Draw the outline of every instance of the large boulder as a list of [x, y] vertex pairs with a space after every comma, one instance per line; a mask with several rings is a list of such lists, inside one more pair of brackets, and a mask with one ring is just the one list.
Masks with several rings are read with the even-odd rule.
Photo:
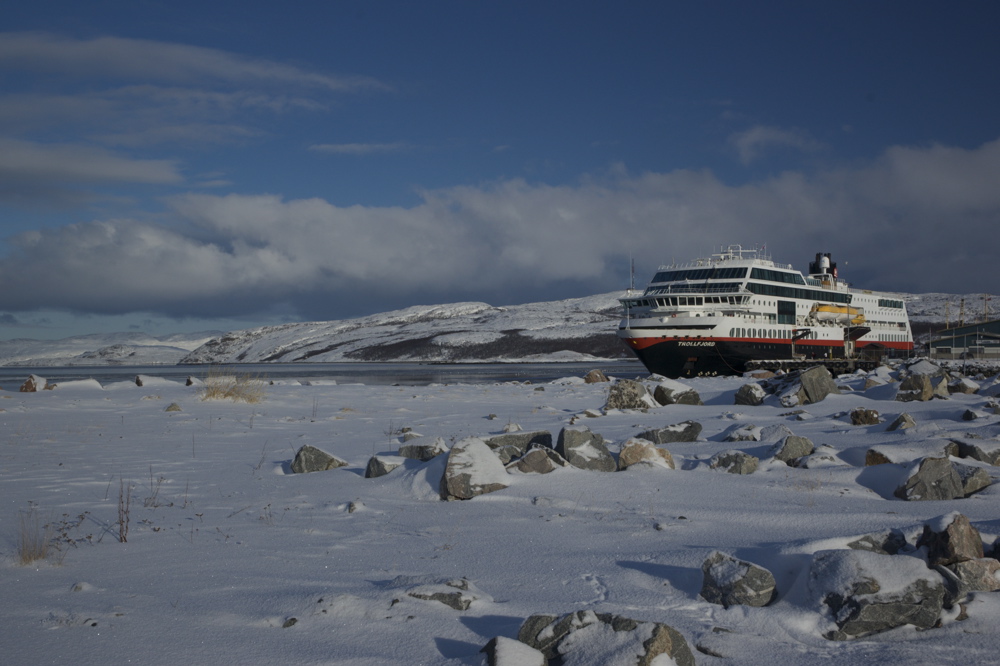
[[486, 655], [487, 666], [547, 666], [548, 661], [543, 653], [517, 640], [501, 636], [497, 636], [490, 640], [480, 652]]
[[702, 563], [703, 582], [700, 594], [707, 602], [720, 604], [727, 608], [733, 605], [760, 607], [768, 605], [776, 597], [776, 584], [774, 576], [766, 569], [750, 562], [743, 561], [716, 550]]
[[508, 474], [502, 462], [480, 438], [470, 437], [457, 442], [449, 452], [446, 468], [441, 480], [440, 495], [444, 500], [464, 500], [506, 488], [509, 484]]
[[19, 388], [19, 392], [35, 392], [46, 389], [47, 381], [45, 378], [32, 374], [27, 379]]
[[607, 448], [601, 435], [590, 431], [586, 426], [571, 426], [562, 429], [559, 435], [556, 450], [567, 462], [577, 468], [605, 472], [615, 471], [618, 465]]
[[584, 382], [588, 384], [593, 383], [601, 383], [608, 382], [609, 380], [605, 373], [599, 369], [593, 369], [584, 376]]
[[751, 424], [733, 426], [724, 434], [724, 441], [733, 442], [761, 441], [762, 437], [762, 428]]
[[377, 478], [388, 474], [402, 465], [408, 458], [397, 456], [375, 455], [370, 458], [365, 471], [364, 478]]
[[1000, 464], [1000, 443], [995, 440], [991, 442], [982, 440], [973, 442], [957, 439], [952, 439], [946, 449], [950, 455], [963, 458], [969, 458], [990, 464], [995, 466]]
[[730, 450], [717, 453], [710, 459], [709, 466], [713, 469], [721, 469], [729, 473], [736, 474], [751, 474], [757, 470], [759, 459], [751, 454], [736, 450]]
[[481, 592], [478, 588], [465, 578], [445, 580], [437, 583], [429, 583], [410, 588], [406, 592], [407, 596], [417, 599], [428, 601], [436, 601], [455, 610], [462, 611], [466, 610], [476, 601], [484, 598], [488, 600], [488, 596]]
[[897, 488], [894, 492], [895, 496], [908, 501], [949, 500], [965, 496], [961, 478], [951, 462], [947, 457], [925, 457], [910, 469], [906, 482]]
[[444, 438], [439, 437], [430, 442], [420, 443], [406, 443], [400, 446], [397, 453], [400, 457], [424, 461], [428, 461], [439, 455], [448, 451], [448, 445]]
[[858, 407], [851, 410], [850, 417], [852, 425], [877, 425], [880, 421], [880, 416], [878, 411], [873, 409], [867, 409], [862, 407]]
[[650, 441], [638, 438], [629, 438], [622, 446], [618, 459], [618, 469], [623, 470], [638, 464], [648, 466], [675, 469], [675, 465], [671, 454], [666, 449], [658, 448]]
[[972, 526], [968, 518], [960, 513], [954, 512], [940, 517], [925, 524], [923, 532], [916, 545], [927, 549], [928, 562], [931, 566], [942, 565], [950, 565], [955, 563], [984, 557], [983, 543], [979, 531]]
[[307, 473], [328, 470], [346, 466], [347, 462], [310, 445], [304, 445], [297, 452], [291, 465], [291, 471], [295, 473]]
[[887, 431], [903, 430], [917, 426], [911, 415], [907, 413], [901, 413], [890, 425], [887, 429]]
[[617, 409], [621, 410], [636, 409], [646, 409], [658, 406], [656, 402], [644, 384], [633, 380], [621, 379], [611, 385], [604, 409], [608, 410]]
[[568, 466], [567, 461], [554, 450], [545, 446], [541, 446], [530, 449], [523, 457], [508, 465], [508, 469], [515, 469], [520, 472], [527, 473], [547, 474], [559, 468]]
[[980, 491], [991, 485], [992, 481], [991, 477], [983, 468], [959, 463], [953, 463], [953, 467], [958, 474], [961, 480], [962, 486], [963, 497], [968, 497], [975, 493]]
[[774, 459], [790, 465], [794, 460], [808, 456], [814, 453], [815, 447], [812, 441], [805, 437], [793, 435], [788, 435], [776, 444], [771, 450]]
[[547, 431], [535, 431], [531, 432], [521, 431], [515, 431], [495, 436], [484, 439], [485, 443], [492, 449], [505, 464], [511, 460], [522, 456], [533, 446], [539, 446], [552, 447], [552, 434]]
[[669, 625], [657, 622], [641, 622], [625, 617], [586, 610], [570, 613], [562, 616], [548, 615], [534, 615], [526, 619], [518, 632], [518, 640], [543, 653], [546, 659], [567, 663], [609, 664], [626, 663], [641, 666], [651, 666], [656, 663], [673, 663], [679, 666], [695, 666], [695, 659], [684, 637]]
[[767, 396], [766, 390], [758, 383], [750, 383], [744, 385], [735, 392], [734, 401], [735, 405], [758, 406], [762, 404]]
[[950, 394], [960, 393], [959, 394], [971, 395], [977, 393], [980, 389], [980, 385], [976, 382], [966, 377], [961, 377], [948, 383], [947, 388]]
[[637, 435], [638, 438], [644, 439], [660, 445], [678, 442], [692, 442], [696, 441], [702, 430], [701, 424], [693, 421], [686, 421], [657, 429], [647, 430]]
[[854, 550], [863, 550], [888, 555], [894, 555], [898, 553], [907, 546], [906, 537], [901, 531], [893, 529], [883, 532], [867, 534], [860, 537], [848, 543], [847, 547]]
[[814, 366], [801, 371], [796, 375], [792, 375], [780, 392], [779, 402], [786, 407], [811, 404], [822, 401], [827, 395], [840, 393], [840, 389], [835, 383], [828, 370], [822, 366]]
[[912, 374], [900, 383], [895, 399], [900, 402], [917, 401], [927, 401], [936, 397], [945, 399], [949, 397], [946, 378], [942, 376], [934, 376], [926, 374]]
[[655, 401], [659, 404], [664, 406], [673, 404], [696, 405], [702, 405], [703, 403], [697, 391], [679, 382], [667, 379], [658, 383], [654, 390], [653, 395]]
[[828, 611], [837, 628], [824, 635], [830, 640], [847, 640], [881, 632], [908, 624], [924, 629], [933, 627], [939, 621], [946, 597], [945, 582], [941, 575], [930, 569], [921, 559], [904, 555], [887, 555], [859, 550], [828, 550], [815, 553], [809, 572], [808, 587], [811, 593]]

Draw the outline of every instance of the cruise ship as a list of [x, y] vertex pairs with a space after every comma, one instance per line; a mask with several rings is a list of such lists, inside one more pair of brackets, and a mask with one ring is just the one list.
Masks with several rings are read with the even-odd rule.
[[624, 313], [617, 332], [650, 372], [671, 378], [742, 374], [751, 365], [766, 368], [769, 362], [798, 361], [805, 363], [861, 358], [873, 363], [886, 357], [911, 355], [914, 341], [903, 300], [896, 295], [854, 289], [838, 277], [837, 267], [829, 253], [818, 253], [806, 276], [791, 266], [772, 261], [763, 248], [746, 249], [734, 244], [712, 257], [682, 264], [660, 267], [644, 291], [629, 290], [621, 300]]

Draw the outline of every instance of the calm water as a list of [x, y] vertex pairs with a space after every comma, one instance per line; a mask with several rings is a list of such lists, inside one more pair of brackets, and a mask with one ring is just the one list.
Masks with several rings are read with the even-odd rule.
[[[594, 368], [602, 369], [606, 374], [629, 378], [649, 374], [639, 362], [631, 361], [581, 363], [463, 364], [371, 363], [237, 364], [229, 367], [236, 372], [253, 374], [269, 380], [287, 379], [334, 380], [340, 383], [359, 383], [371, 385], [425, 385], [435, 383], [492, 383], [510, 381], [546, 382], [566, 376], [582, 376]], [[213, 366], [204, 365], [155, 366], [0, 367], [0, 388], [15, 392], [30, 374], [36, 374], [53, 383], [92, 378], [105, 385], [113, 382], [130, 381], [140, 374], [180, 381], [190, 376], [204, 378]]]

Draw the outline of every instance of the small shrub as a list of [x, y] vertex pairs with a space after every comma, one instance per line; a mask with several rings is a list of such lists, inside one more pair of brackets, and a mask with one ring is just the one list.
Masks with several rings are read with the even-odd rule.
[[31, 506], [28, 510], [19, 512], [18, 532], [16, 545], [18, 561], [21, 565], [27, 565], [34, 561], [46, 559], [48, 557], [52, 539], [51, 529], [43, 525], [41, 518], [35, 506]]
[[249, 373], [235, 373], [230, 371], [212, 368], [206, 376], [202, 390], [202, 400], [227, 399], [235, 402], [258, 403], [264, 399], [266, 383], [260, 376]]

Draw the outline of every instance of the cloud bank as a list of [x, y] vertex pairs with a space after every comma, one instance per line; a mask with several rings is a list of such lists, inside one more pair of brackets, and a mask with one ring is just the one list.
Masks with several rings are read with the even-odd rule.
[[379, 311], [402, 303], [471, 300], [522, 302], [615, 290], [627, 285], [628, 256], [634, 256], [643, 282], [658, 264], [701, 256], [730, 243], [765, 243], [776, 260], [801, 267], [817, 251], [834, 251], [844, 277], [866, 288], [912, 292], [996, 291], [995, 257], [1000, 217], [1000, 139], [971, 150], [942, 146], [891, 148], [871, 164], [809, 176], [791, 172], [752, 184], [731, 187], [707, 171], [631, 174], [620, 169], [564, 187], [514, 180], [426, 191], [414, 207], [337, 206], [319, 198], [287, 200], [277, 195], [179, 195], [168, 199], [169, 211], [156, 220], [106, 219], [16, 235], [0, 270], [0, 309], [14, 311], [51, 307], [112, 314], [140, 310], [177, 316], [202, 315], [229, 316], [287, 306], [309, 319], [338, 318], [345, 312]]

